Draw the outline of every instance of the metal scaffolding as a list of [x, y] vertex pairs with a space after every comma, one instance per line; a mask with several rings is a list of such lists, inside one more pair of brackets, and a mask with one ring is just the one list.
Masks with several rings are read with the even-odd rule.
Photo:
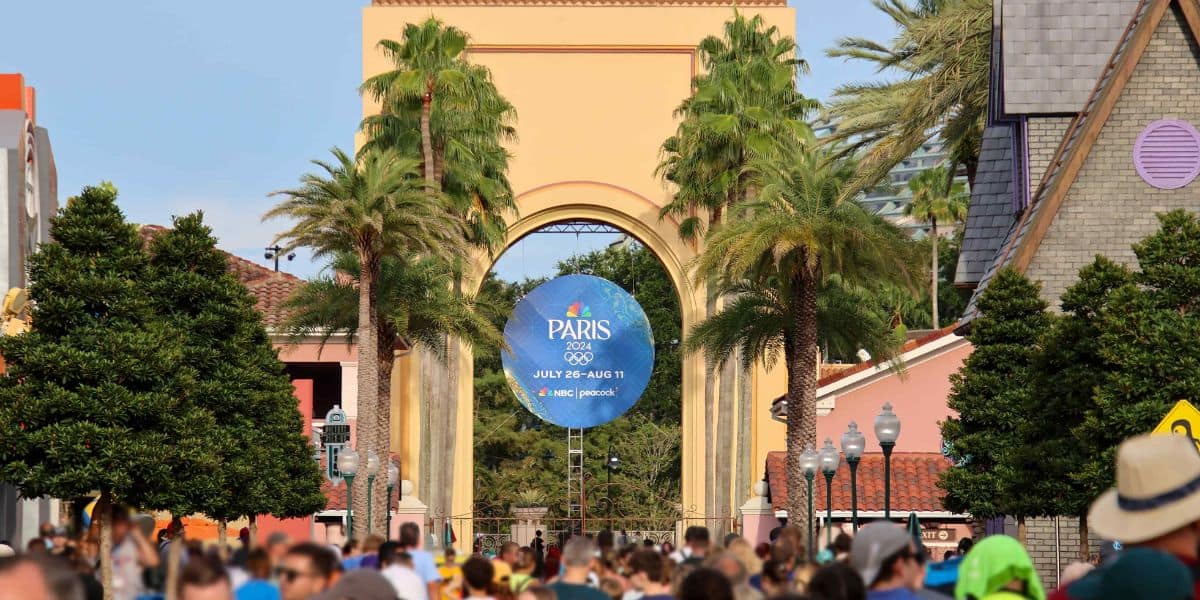
[[568, 504], [568, 517], [574, 529], [577, 520], [579, 533], [584, 532], [585, 509], [584, 482], [584, 462], [583, 429], [569, 428], [567, 450], [568, 457], [567, 480]]

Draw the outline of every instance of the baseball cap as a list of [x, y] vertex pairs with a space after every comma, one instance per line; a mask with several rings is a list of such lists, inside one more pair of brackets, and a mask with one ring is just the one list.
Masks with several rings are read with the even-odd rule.
[[398, 596], [393, 585], [377, 571], [365, 569], [358, 569], [349, 572], [342, 576], [331, 588], [320, 594], [313, 596], [312, 600], [397, 600]]
[[911, 538], [906, 531], [897, 525], [890, 522], [875, 522], [862, 527], [853, 541], [851, 552], [851, 565], [858, 571], [866, 585], [870, 586], [875, 580], [887, 559], [907, 549], [911, 543]]

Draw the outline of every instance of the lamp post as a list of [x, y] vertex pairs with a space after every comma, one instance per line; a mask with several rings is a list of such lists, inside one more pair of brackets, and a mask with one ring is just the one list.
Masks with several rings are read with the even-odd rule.
[[399, 467], [393, 462], [389, 460], [387, 470], [387, 496], [386, 529], [385, 536], [386, 540], [390, 541], [390, 524], [392, 515], [390, 508], [392, 500], [392, 494], [395, 487], [398, 482], [399, 476]]
[[608, 499], [608, 516], [610, 520], [610, 527], [611, 523], [613, 509], [612, 490], [612, 476], [615, 471], [619, 470], [620, 466], [620, 460], [610, 445], [608, 456], [605, 467], [608, 472], [607, 479], [608, 477], [606, 495]]
[[827, 534], [827, 545], [832, 545], [832, 482], [838, 468], [840, 461], [838, 450], [834, 447], [831, 438], [826, 438], [824, 445], [821, 449], [819, 455], [821, 470], [825, 477], [826, 482], [827, 500], [826, 530]]
[[810, 563], [815, 556], [813, 545], [814, 537], [813, 506], [813, 485], [814, 477], [820, 463], [819, 456], [810, 443], [805, 450], [800, 456], [800, 464], [807, 482], [808, 500], [808, 556]]
[[348, 448], [337, 455], [337, 467], [342, 476], [346, 480], [347, 486], [347, 517], [346, 519], [347, 539], [353, 539], [353, 533], [352, 523], [353, 513], [353, 481], [356, 475], [359, 462], [359, 455], [353, 450]]
[[874, 424], [875, 433], [883, 452], [885, 461], [884, 470], [884, 518], [890, 520], [890, 458], [900, 433], [900, 418], [893, 412], [891, 403], [885, 403], [880, 414], [876, 418]]
[[380, 462], [377, 454], [373, 451], [369, 451], [366, 466], [367, 482], [367, 534], [370, 535], [373, 531], [372, 499], [373, 489], [373, 483], [380, 469]]
[[851, 421], [848, 426], [848, 430], [841, 435], [841, 446], [850, 470], [851, 498], [852, 526], [853, 530], [856, 534], [858, 530], [857, 501], [857, 489], [856, 474], [859, 462], [865, 448], [865, 436], [859, 431], [855, 422]]

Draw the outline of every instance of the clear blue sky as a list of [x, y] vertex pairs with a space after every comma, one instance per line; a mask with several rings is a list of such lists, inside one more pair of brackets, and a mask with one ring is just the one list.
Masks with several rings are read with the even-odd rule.
[[[122, 209], [135, 222], [169, 224], [170, 216], [203, 209], [223, 248], [264, 264], [263, 248], [282, 224], [258, 222], [261, 214], [273, 203], [265, 194], [293, 184], [312, 158], [324, 157], [332, 145], [351, 148], [361, 106], [356, 91], [361, 71], [360, 9], [367, 0], [209, 0], [198, 3], [128, 0], [104, 3], [77, 1], [8, 3], [3, 9], [5, 32], [0, 38], [0, 72], [21, 72], [38, 91], [38, 121], [49, 129], [59, 175], [60, 203], [87, 184], [110, 179], [120, 188]], [[825, 58], [823, 53], [837, 38], [850, 35], [881, 39], [891, 36], [891, 24], [865, 0], [791, 0], [798, 12], [797, 37], [803, 55], [812, 64], [812, 74], [799, 83], [803, 92], [824, 100], [838, 83], [874, 77], [861, 66]], [[548, 244], [546, 237], [533, 235], [507, 253], [497, 268], [508, 279], [549, 274], [555, 263], [577, 251], [573, 240]], [[286, 269], [304, 276], [319, 268], [302, 255]], [[612, 242], [609, 236], [582, 236], [578, 248], [583, 251]]]

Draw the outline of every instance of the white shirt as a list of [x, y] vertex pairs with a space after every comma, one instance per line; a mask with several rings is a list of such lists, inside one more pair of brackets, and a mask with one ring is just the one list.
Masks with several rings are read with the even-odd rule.
[[404, 600], [428, 600], [428, 584], [413, 570], [404, 566], [396, 564], [387, 567], [381, 570], [383, 577], [389, 581], [398, 595]]

